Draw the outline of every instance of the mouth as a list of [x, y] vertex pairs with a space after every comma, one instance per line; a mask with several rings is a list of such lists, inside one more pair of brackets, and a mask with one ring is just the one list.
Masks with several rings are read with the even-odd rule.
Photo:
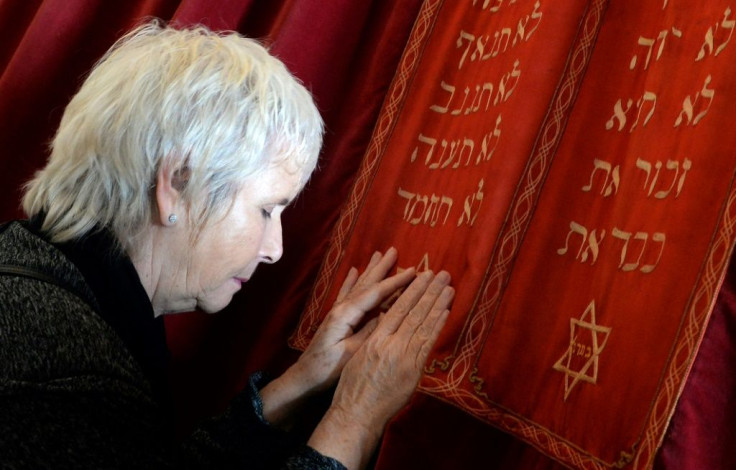
[[242, 286], [242, 284], [246, 283], [250, 279], [246, 278], [242, 278], [236, 277], [232, 279], [239, 285], [237, 286]]

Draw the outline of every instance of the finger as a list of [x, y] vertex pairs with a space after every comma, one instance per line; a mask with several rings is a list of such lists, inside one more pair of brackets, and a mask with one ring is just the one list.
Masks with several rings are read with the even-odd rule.
[[364, 286], [371, 285], [384, 279], [397, 260], [398, 256], [397, 250], [393, 247], [390, 247], [384, 255], [379, 252], [375, 252], [371, 258], [368, 265], [363, 272], [357, 281], [357, 285]]
[[[443, 311], [448, 308], [454, 296], [454, 289], [448, 286], [451, 280], [449, 273], [443, 271], [438, 274], [416, 304], [409, 312], [399, 328], [398, 333], [403, 335], [407, 338], [411, 338], [422, 325], [428, 321], [433, 325], [436, 320], [436, 316]], [[433, 319], [427, 320], [432, 315]]]
[[455, 294], [454, 288], [450, 286], [446, 286], [436, 300], [430, 311], [422, 323], [415, 330], [411, 341], [420, 343], [432, 340], [438, 323], [443, 315], [445, 311], [449, 311], [450, 305]]
[[409, 357], [413, 357], [418, 371], [421, 371], [440, 333], [446, 322], [449, 311], [448, 307], [455, 293], [454, 289], [450, 286], [446, 286], [436, 301], [428, 315], [418, 327], [407, 343], [405, 354]]
[[424, 294], [435, 276], [430, 270], [421, 274], [412, 282], [391, 307], [380, 324], [381, 333], [386, 335], [395, 333], [412, 308], [414, 307]]
[[384, 279], [361, 292], [350, 301], [355, 307], [361, 311], [361, 318], [363, 313], [375, 308], [388, 297], [397, 290], [409, 284], [415, 276], [415, 271], [413, 267]]
[[336, 302], [341, 302], [347, 295], [352, 289], [355, 285], [358, 279], [358, 271], [355, 267], [351, 267], [338, 293], [337, 297]]
[[427, 335], [421, 337], [417, 335], [417, 344], [412, 346], [419, 349], [416, 354], [416, 366], [418, 370], [423, 370], [430, 353], [436, 342], [449, 316], [450, 311], [445, 308], [437, 317], [437, 319], [431, 327], [427, 331]]
[[375, 330], [379, 320], [377, 316], [369, 321], [356, 333], [347, 340], [350, 346], [349, 346], [351, 353], [357, 350], [365, 341], [371, 334]]

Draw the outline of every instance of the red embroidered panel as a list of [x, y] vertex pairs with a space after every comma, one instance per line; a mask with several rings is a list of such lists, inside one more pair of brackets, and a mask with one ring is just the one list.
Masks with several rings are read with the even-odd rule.
[[657, 0], [636, 2], [499, 0], [446, 2], [428, 0], [423, 7], [384, 106], [355, 186], [337, 226], [309, 306], [291, 343], [303, 349], [336, 296], [341, 281], [351, 266], [363, 267], [374, 250], [397, 246], [400, 267], [451, 271], [458, 293], [449, 322], [434, 352], [421, 390], [520, 437], [561, 462], [581, 468], [650, 467], [698, 346], [734, 242], [736, 135], [730, 131], [729, 106], [736, 101], [735, 46], [729, 44], [736, 21], [726, 0], [703, 5]]

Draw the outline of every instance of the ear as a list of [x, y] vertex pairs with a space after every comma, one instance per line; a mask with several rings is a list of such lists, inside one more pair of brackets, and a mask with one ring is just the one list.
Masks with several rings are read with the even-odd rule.
[[169, 220], [170, 214], [175, 214], [180, 220], [185, 214], [186, 205], [182, 194], [188, 180], [188, 171], [186, 167], [182, 167], [177, 165], [176, 159], [167, 158], [162, 161], [156, 176], [155, 200], [158, 211], [157, 220], [161, 225], [169, 226], [175, 225]]

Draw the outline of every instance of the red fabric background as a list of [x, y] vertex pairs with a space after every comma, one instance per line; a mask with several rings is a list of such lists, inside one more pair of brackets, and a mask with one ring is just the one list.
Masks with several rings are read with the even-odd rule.
[[[0, 2], [0, 177], [2, 192], [0, 217], [4, 220], [21, 216], [18, 206], [19, 187], [45, 160], [47, 146], [65, 105], [91, 64], [123, 31], [147, 15], [188, 23], [201, 22], [215, 28], [236, 29], [250, 36], [267, 37], [274, 51], [313, 91], [326, 120], [328, 131], [320, 169], [295, 206], [285, 214], [285, 257], [279, 264], [263, 269], [226, 311], [212, 318], [196, 313], [167, 318], [167, 334], [175, 359], [173, 383], [185, 426], [195, 419], [221, 409], [254, 369], [263, 369], [276, 373], [296, 355], [286, 347], [286, 339], [295, 327], [323, 255], [332, 228], [362, 158], [379, 109], [421, 3], [417, 0], [334, 1], [285, 0], [268, 2], [241, 0], [156, 0], [121, 2], [98, 0], [4, 0]], [[732, 267], [656, 466], [667, 469], [734, 468], [734, 457], [736, 410], [734, 387], [736, 318], [736, 274]], [[379, 468], [465, 468], [470, 467], [550, 469], [560, 467], [527, 446], [433, 398], [418, 394], [412, 406], [389, 427], [377, 464]]]
[[[728, 85], [733, 69], [727, 55], [692, 66], [710, 20], [718, 21], [726, 8], [722, 2], [695, 11], [654, 1], [635, 5], [599, 2], [537, 2], [526, 27], [527, 37], [495, 56], [485, 47], [488, 59], [479, 61], [469, 39], [529, 17], [532, 1], [506, 6], [493, 14], [476, 5], [426, 1], [382, 113], [353, 192], [340, 220], [310, 304], [293, 343], [304, 347], [317, 318], [328, 310], [342, 277], [349, 267], [367, 259], [373, 246], [398, 245], [400, 267], [448, 268], [460, 290], [434, 356], [439, 362], [423, 385], [424, 390], [519, 435], [556, 456], [585, 466], [636, 458], [635, 468], [645, 467], [665, 429], [667, 418], [707, 315], [733, 236], [727, 224], [725, 248], [711, 240], [734, 174], [734, 141], [712, 138], [724, 125], [733, 90]], [[568, 378], [552, 367], [574, 337], [584, 347], [586, 330], [571, 331], [570, 315], [577, 319], [594, 298], [600, 325], [614, 327], [608, 351], [601, 356], [600, 386], [579, 389], [568, 399]], [[680, 159], [688, 156], [700, 170], [688, 178], [686, 193], [665, 200], [647, 197], [633, 161]], [[667, 252], [660, 267], [656, 251], [645, 258], [653, 271], [622, 272], [616, 267], [624, 254], [610, 226], [634, 226], [638, 230], [667, 232]], [[655, 90], [659, 99], [653, 121], [622, 132], [604, 126], [618, 97], [644, 90]], [[672, 128], [689, 88], [700, 88], [704, 73], [719, 77], [718, 101], [698, 128]], [[608, 238], [587, 263], [559, 253], [571, 220], [609, 231]], [[622, 166], [620, 186], [609, 200], [598, 189], [588, 194], [580, 188], [589, 180], [594, 157]], [[506, 86], [507, 99], [474, 108], [478, 79], [495, 84], [516, 58], [521, 79]], [[670, 29], [684, 38], [673, 35], [651, 63], [644, 63], [645, 49], [635, 70], [629, 64], [639, 36]], [[473, 229], [457, 219], [459, 202], [482, 176], [486, 182]], [[496, 152], [490, 160], [478, 164], [474, 150], [496, 116], [503, 116]], [[715, 273], [703, 275], [707, 296], [690, 313], [689, 297], [702, 287], [694, 280], [709, 250], [719, 254]], [[470, 142], [468, 159], [446, 159], [448, 142], [461, 142]], [[449, 200], [445, 213], [426, 200]], [[667, 80], [673, 70], [683, 70], [674, 84]], [[569, 121], [565, 116], [583, 81]], [[570, 367], [578, 371], [586, 361], [575, 358]], [[559, 68], [569, 58], [570, 67], [563, 76]], [[579, 40], [569, 43], [579, 24]], [[500, 252], [489, 263], [490, 249]]]

